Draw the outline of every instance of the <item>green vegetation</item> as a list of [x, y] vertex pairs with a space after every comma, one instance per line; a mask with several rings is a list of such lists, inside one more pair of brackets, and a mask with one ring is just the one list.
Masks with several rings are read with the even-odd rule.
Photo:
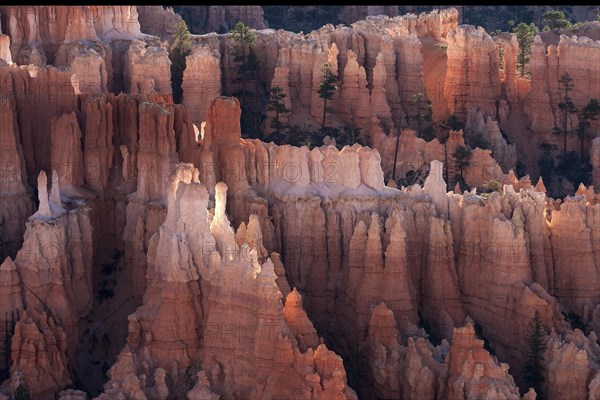
[[325, 124], [327, 109], [327, 104], [328, 100], [331, 100], [338, 87], [337, 84], [338, 80], [336, 75], [333, 72], [329, 63], [325, 63], [322, 68], [323, 75], [323, 79], [319, 86], [317, 92], [324, 101], [323, 115], [321, 128], [324, 129], [325, 128]]
[[545, 185], [549, 193], [553, 193], [552, 175], [555, 168], [555, 162], [554, 153], [557, 149], [556, 145], [545, 142], [541, 142], [539, 146], [539, 151], [540, 155], [538, 159], [538, 166], [540, 175], [543, 179]]
[[491, 180], [485, 182], [484, 187], [485, 190], [491, 193], [492, 192], [500, 192], [502, 189], [502, 183], [499, 181], [495, 179], [491, 179]]
[[440, 130], [445, 133], [444, 138], [448, 135], [450, 130], [457, 131], [464, 128], [464, 122], [456, 115], [452, 114], [445, 118], [439, 125]]
[[458, 146], [452, 154], [453, 159], [456, 167], [459, 170], [461, 178], [464, 178], [463, 173], [464, 169], [470, 165], [470, 161], [472, 156], [472, 152], [470, 148], [466, 146]]
[[20, 384], [15, 391], [14, 395], [14, 399], [17, 400], [30, 400], [30, 396], [26, 389], [24, 388], [22, 384]]
[[119, 265], [124, 253], [118, 249], [113, 249], [111, 256], [112, 260], [110, 262], [102, 264], [102, 272], [104, 276], [101, 282], [98, 290], [96, 294], [96, 299], [99, 304], [110, 298], [114, 297], [114, 289], [117, 283], [116, 273], [121, 271], [122, 267]]
[[280, 87], [272, 87], [270, 91], [269, 101], [268, 106], [268, 110], [276, 113], [275, 117], [271, 123], [271, 128], [275, 129], [276, 131], [280, 131], [284, 126], [280, 121], [280, 115], [290, 113], [291, 110], [285, 106], [285, 100], [287, 96]]
[[543, 30], [554, 30], [571, 27], [571, 23], [567, 20], [564, 12], [555, 10], [551, 10], [544, 13], [543, 18], [543, 22], [544, 28], [549, 28]]
[[524, 376], [527, 385], [535, 390], [537, 394], [537, 399], [543, 399], [543, 394], [541, 388], [542, 383], [546, 380], [543, 375], [544, 368], [542, 364], [544, 360], [543, 353], [545, 349], [546, 334], [544, 326], [541, 320], [540, 314], [538, 310], [536, 310], [529, 324], [530, 328], [530, 331], [527, 337], [528, 350], [527, 355], [527, 360], [524, 366]]
[[[435, 131], [432, 125], [432, 106], [430, 101], [428, 100], [423, 92], [419, 92], [414, 94], [411, 99], [411, 104], [414, 111], [413, 115], [409, 115], [409, 119], [411, 119], [417, 123], [417, 128], [418, 136], [427, 141], [431, 141], [435, 136]], [[428, 123], [424, 130], [423, 126], [423, 122]]]
[[292, 125], [284, 125], [280, 131], [275, 131], [264, 140], [271, 141], [278, 145], [289, 144], [295, 146], [306, 146], [311, 150], [315, 147], [323, 145], [323, 141], [326, 136], [335, 139], [336, 147], [340, 149], [347, 145], [351, 145], [355, 143], [363, 144], [360, 139], [360, 135], [361, 129], [353, 125], [345, 126], [341, 129], [330, 127], [314, 130], [306, 126]]
[[258, 124], [259, 114], [256, 108], [256, 100], [249, 104], [247, 97], [246, 85], [249, 83], [254, 86], [254, 96], [256, 97], [258, 89], [258, 79], [259, 61], [254, 49], [256, 38], [250, 27], [241, 22], [237, 22], [230, 32], [232, 36], [233, 42], [231, 48], [234, 63], [237, 63], [237, 77], [236, 82], [240, 83], [241, 89], [238, 93], [242, 94], [240, 101], [242, 110], [241, 123], [243, 132], [250, 132], [251, 136], [256, 137], [258, 134]]
[[578, 187], [580, 183], [589, 186], [591, 179], [592, 166], [588, 163], [584, 163], [580, 162], [579, 155], [576, 151], [572, 151], [567, 154], [558, 157], [558, 164], [553, 172], [557, 175], [560, 175], [564, 177], [573, 184], [574, 188]]
[[489, 141], [486, 140], [481, 133], [476, 133], [476, 134], [469, 137], [469, 143], [468, 143], [471, 148], [490, 149], [491, 145], [490, 145]]
[[457, 131], [464, 128], [464, 123], [457, 115], [451, 114], [442, 120], [438, 126], [441, 133], [439, 137], [440, 141], [444, 144], [444, 179], [448, 187], [449, 183], [450, 184], [449, 180], [448, 171], [448, 162], [447, 139], [448, 139], [450, 130]]
[[445, 52], [447, 51], [448, 47], [448, 45], [444, 43], [436, 43], [435, 46], [441, 50]]
[[513, 28], [513, 32], [516, 36], [519, 46], [519, 52], [517, 60], [520, 66], [520, 71], [522, 76], [525, 76], [525, 67], [529, 60], [531, 45], [536, 35], [539, 31], [535, 24], [531, 23], [528, 25], [524, 23], [520, 23], [515, 27]]
[[580, 160], [582, 164], [584, 161], [584, 145], [586, 137], [586, 131], [590, 126], [590, 120], [597, 120], [598, 115], [600, 112], [600, 104], [597, 99], [591, 99], [588, 103], [579, 113], [579, 123], [577, 129], [577, 134], [580, 141]]
[[11, 343], [15, 328], [16, 322], [14, 310], [9, 317], [8, 313], [5, 313], [5, 325], [4, 334], [1, 353], [4, 357], [5, 362], [3, 367], [0, 371], [0, 382], [6, 379], [10, 378], [10, 368], [12, 363], [11, 356]]
[[566, 156], [567, 150], [567, 137], [570, 132], [568, 129], [571, 115], [575, 114], [577, 110], [569, 94], [570, 91], [573, 90], [574, 86], [572, 82], [573, 80], [568, 73], [564, 73], [559, 80], [559, 90], [557, 94], [562, 95], [562, 101], [558, 104], [559, 108], [562, 112], [562, 120], [563, 126], [561, 131], [556, 125], [553, 129], [553, 133], [557, 134], [562, 133], [563, 137], [563, 156]]
[[182, 20], [177, 23], [174, 34], [174, 40], [169, 53], [171, 64], [171, 75], [173, 95], [173, 101], [177, 103], [181, 102], [182, 96], [182, 86], [183, 75], [186, 65], [186, 57], [191, 53], [192, 44], [189, 30], [185, 22]]

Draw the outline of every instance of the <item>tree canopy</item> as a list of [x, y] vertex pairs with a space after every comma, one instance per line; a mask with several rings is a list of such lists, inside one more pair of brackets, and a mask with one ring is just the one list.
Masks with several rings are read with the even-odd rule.
[[525, 66], [529, 61], [531, 45], [533, 42], [536, 35], [539, 31], [533, 22], [528, 25], [524, 23], [520, 23], [513, 28], [513, 32], [517, 39], [519, 46], [519, 52], [517, 60], [520, 65], [521, 75], [524, 76], [525, 74]]
[[183, 78], [183, 73], [186, 66], [186, 57], [190, 54], [192, 47], [191, 35], [185, 21], [182, 20], [177, 23], [173, 37], [173, 42], [170, 49], [171, 69], [173, 99], [175, 103], [180, 103], [182, 95], [182, 90], [181, 86]]
[[538, 310], [536, 310], [529, 324], [530, 328], [529, 334], [527, 336], [528, 351], [527, 352], [527, 360], [524, 366], [524, 375], [527, 385], [535, 390], [537, 395], [537, 399], [542, 399], [541, 385], [545, 380], [543, 373], [543, 367], [542, 363], [544, 360], [543, 353], [546, 347], [545, 344], [546, 334], [544, 326], [541, 320], [540, 314]]
[[338, 88], [337, 84], [338, 80], [337, 77], [332, 70], [330, 63], [325, 63], [322, 68], [323, 75], [323, 79], [320, 84], [317, 92], [320, 98], [324, 99], [324, 104], [322, 124], [322, 130], [325, 126], [326, 115], [327, 109], [327, 102], [332, 99], [334, 94]]
[[561, 11], [551, 10], [544, 13], [543, 18], [543, 25], [551, 30], [559, 29], [564, 28], [568, 28], [571, 24], [566, 18], [565, 14]]

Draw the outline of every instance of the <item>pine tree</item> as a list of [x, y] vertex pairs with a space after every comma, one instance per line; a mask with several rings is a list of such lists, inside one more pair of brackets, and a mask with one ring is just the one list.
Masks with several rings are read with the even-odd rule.
[[525, 76], [525, 66], [529, 61], [530, 52], [531, 46], [536, 35], [539, 32], [536, 26], [532, 23], [528, 25], [524, 23], [521, 23], [512, 29], [517, 39], [519, 46], [519, 52], [517, 60], [520, 65], [521, 72], [521, 76]]
[[565, 14], [561, 11], [556, 11], [552, 10], [544, 13], [543, 18], [543, 24], [551, 30], [559, 29], [563, 28], [567, 28], [572, 24], [566, 19]]
[[422, 91], [413, 95], [411, 101], [413, 105], [416, 113], [411, 116], [417, 123], [418, 135], [428, 141], [432, 140], [431, 131], [425, 133], [422, 128], [423, 121], [428, 122], [432, 122], [432, 107], [431, 102], [427, 100], [425, 95]]
[[530, 328], [530, 331], [527, 337], [528, 350], [527, 354], [528, 358], [524, 366], [524, 375], [527, 385], [536, 391], [538, 400], [542, 400], [541, 384], [545, 381], [543, 374], [543, 367], [542, 363], [544, 360], [543, 353], [545, 349], [546, 332], [538, 310], [536, 310], [529, 324]]
[[[248, 75], [254, 75], [254, 73], [258, 68], [258, 60], [254, 51], [255, 40], [255, 36], [250, 27], [240, 21], [235, 24], [231, 31], [234, 42], [231, 47], [233, 56], [233, 61], [238, 64], [238, 74], [241, 81], [245, 81]], [[245, 86], [242, 84], [242, 96], [245, 101]]]
[[322, 68], [323, 76], [323, 80], [319, 86], [317, 92], [324, 101], [323, 116], [321, 129], [325, 129], [325, 124], [327, 108], [327, 102], [332, 99], [334, 94], [337, 89], [337, 76], [332, 72], [330, 63], [325, 63]]
[[172, 84], [173, 94], [173, 101], [176, 103], [180, 103], [182, 96], [182, 86], [183, 75], [186, 65], [186, 57], [191, 53], [192, 45], [190, 33], [185, 21], [182, 20], [177, 23], [173, 37], [174, 40], [170, 50]]
[[3, 340], [2, 353], [4, 357], [5, 361], [4, 368], [0, 372], [0, 381], [10, 378], [11, 356], [11, 343], [16, 323], [15, 316], [14, 312], [11, 312], [11, 316], [10, 319], [7, 312], [6, 314], [5, 327], [5, 331]]
[[600, 112], [600, 104], [597, 99], [591, 99], [585, 107], [580, 111], [579, 116], [579, 122], [577, 130], [578, 137], [580, 141], [580, 160], [582, 164], [584, 160], [584, 146], [586, 135], [586, 131], [590, 126], [590, 121], [599, 119], [597, 117]]
[[466, 146], [458, 145], [452, 155], [455, 163], [455, 167], [459, 169], [461, 178], [463, 177], [463, 173], [464, 169], [470, 165], [470, 161], [472, 156], [472, 153], [470, 148]]
[[567, 150], [567, 137], [569, 133], [568, 127], [569, 117], [571, 114], [575, 114], [577, 110], [572, 100], [569, 95], [569, 93], [574, 87], [572, 82], [573, 80], [568, 73], [564, 73], [559, 80], [559, 90], [558, 94], [564, 94], [563, 99], [558, 105], [560, 110], [563, 111], [563, 127], [562, 132], [557, 127], [553, 128], [553, 133], [562, 133], [563, 135], [563, 156], [566, 156]]
[[30, 396], [26, 389], [24, 388], [22, 384], [20, 385], [19, 385], [15, 391], [14, 396], [15, 400], [30, 400]]
[[238, 71], [238, 81], [241, 82], [241, 98], [243, 119], [250, 118], [255, 134], [257, 131], [257, 125], [258, 115], [256, 110], [250, 111], [246, 101], [246, 82], [252, 82], [256, 93], [258, 86], [257, 82], [259, 66], [259, 61], [254, 49], [256, 38], [250, 27], [240, 21], [235, 24], [231, 31], [233, 42], [231, 48], [234, 62], [238, 64], [237, 73]]
[[285, 100], [287, 96], [283, 91], [282, 87], [271, 87], [268, 108], [269, 111], [275, 111], [275, 119], [271, 123], [271, 127], [277, 131], [281, 130], [283, 126], [280, 121], [280, 114], [286, 114], [291, 111], [285, 106]]

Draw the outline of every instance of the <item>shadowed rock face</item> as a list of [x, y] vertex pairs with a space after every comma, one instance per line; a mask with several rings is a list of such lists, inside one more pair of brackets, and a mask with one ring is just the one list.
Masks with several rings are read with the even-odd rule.
[[[538, 101], [508, 90], [552, 82], [556, 68], [577, 71], [578, 106], [598, 88], [596, 80], [581, 84], [598, 66], [571, 60], [581, 55], [592, 59], [598, 42], [563, 37], [556, 49], [534, 42], [531, 81], [513, 75], [517, 50], [513, 38], [492, 39], [484, 30], [458, 24], [457, 10], [358, 21], [349, 27], [326, 26], [307, 35], [264, 30], [256, 33], [260, 85], [282, 88], [290, 112], [282, 122], [320, 121], [324, 103], [316, 94], [322, 63], [329, 62], [341, 80], [326, 121], [334, 126], [355, 122], [373, 148], [356, 143], [338, 150], [332, 139], [308, 149], [243, 138], [241, 101], [234, 96], [235, 66], [230, 55], [231, 39], [225, 35], [196, 36], [183, 78], [183, 104], [173, 104], [168, 50], [148, 33], [174, 25], [179, 19], [170, 9], [123, 7], [1, 7], [0, 53], [0, 215], [0, 337], [11, 336], [9, 358], [1, 351], [0, 363], [11, 376], [0, 384], [0, 397], [13, 396], [19, 384], [39, 399], [166, 399], [273, 398], [534, 399], [523, 374], [528, 355], [529, 321], [538, 310], [546, 331], [541, 390], [547, 398], [598, 398], [600, 353], [595, 331], [600, 327], [600, 202], [592, 187], [580, 186], [575, 195], [560, 202], [548, 197], [541, 179], [534, 187], [529, 176], [518, 179], [513, 171], [521, 145], [532, 138], [545, 138], [557, 104], [551, 87]], [[418, 138], [410, 96], [424, 89], [428, 98], [435, 78], [444, 83], [441, 109], [466, 117], [464, 130], [450, 130], [446, 143]], [[470, 164], [461, 171], [472, 192], [448, 191], [460, 169], [445, 157], [478, 133], [490, 143], [490, 149], [473, 149]], [[243, 17], [263, 28], [257, 7], [206, 7], [208, 27]], [[424, 182], [399, 189], [386, 186], [399, 134], [397, 169], [422, 169]], [[485, 186], [494, 178], [498, 190], [483, 197], [473, 188]], [[598, 147], [595, 140], [590, 152], [596, 181]], [[520, 126], [511, 119], [519, 113], [534, 118]], [[432, 70], [429, 61], [443, 57], [446, 67]], [[504, 74], [499, 71], [498, 47], [504, 48]], [[472, 89], [489, 84], [490, 97]], [[109, 92], [120, 85], [126, 93]]]

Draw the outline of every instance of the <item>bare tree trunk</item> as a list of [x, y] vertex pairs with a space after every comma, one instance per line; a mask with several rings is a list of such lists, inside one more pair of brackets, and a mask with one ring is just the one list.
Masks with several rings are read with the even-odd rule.
[[323, 116], [322, 123], [322, 129], [324, 129], [325, 125], [326, 116], [327, 100], [325, 97], [324, 102]]

